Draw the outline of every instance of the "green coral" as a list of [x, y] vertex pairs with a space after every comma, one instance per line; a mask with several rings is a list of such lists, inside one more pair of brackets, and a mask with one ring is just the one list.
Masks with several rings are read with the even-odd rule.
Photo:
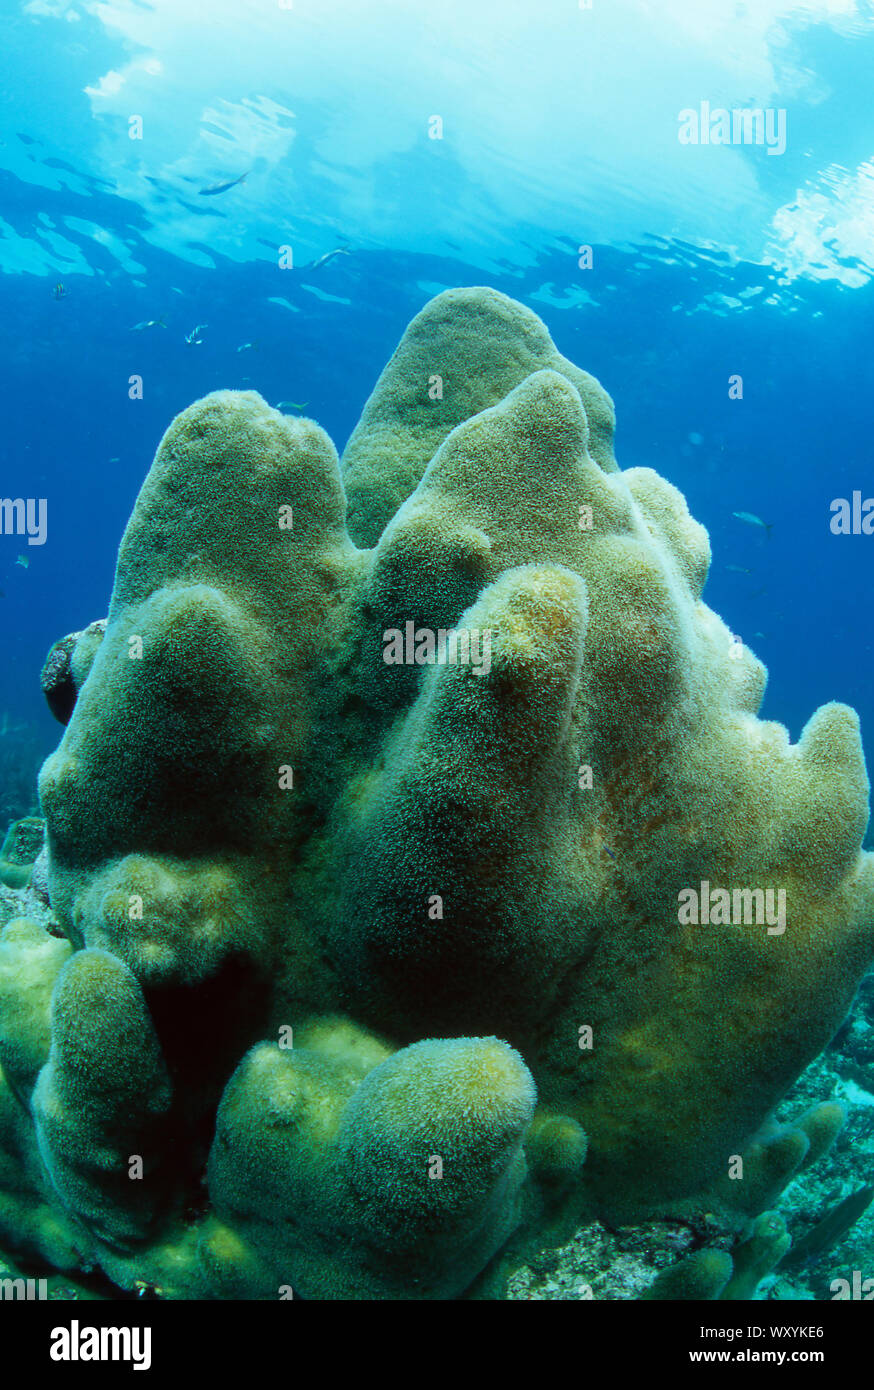
[[719, 1297], [724, 1301], [746, 1301], [752, 1299], [760, 1282], [777, 1267], [789, 1249], [791, 1242], [783, 1218], [776, 1212], [764, 1212], [758, 1216], [748, 1237], [733, 1250], [733, 1275]]
[[0, 1063], [8, 1081], [23, 1098], [32, 1092], [38, 1073], [48, 1058], [51, 1041], [51, 997], [59, 972], [71, 953], [69, 941], [51, 935], [38, 924], [23, 918], [16, 918], [8, 922], [0, 934]]
[[617, 470], [613, 453], [614, 405], [597, 380], [558, 353], [543, 323], [532, 311], [496, 292], [482, 289], [442, 293], [414, 318], [371, 395], [343, 454], [343, 470], [350, 536], [360, 545], [374, 546], [401, 505], [413, 494], [435, 454], [454, 428], [500, 403], [533, 374], [545, 369], [559, 374], [570, 384], [585, 410], [591, 458], [606, 472]]
[[263, 1267], [256, 1290], [267, 1298], [289, 1283], [306, 1298], [450, 1298], [465, 1288], [517, 1225], [525, 1168], [521, 1141], [533, 1115], [536, 1091], [520, 1055], [496, 1039], [425, 1040], [386, 1057], [363, 1075], [368, 1046], [339, 1058], [332, 1040], [326, 1056], [315, 1037], [298, 1051], [261, 1043], [248, 1054], [228, 1084], [219, 1109], [209, 1171], [210, 1191], [218, 1216], [241, 1238], [242, 1247], [259, 1251]]
[[[0, 1125], [0, 1229], [10, 1241], [101, 1265], [122, 1286], [144, 1277], [172, 1297], [454, 1297], [469, 1287], [499, 1248], [559, 1230], [561, 1209], [616, 1219], [711, 1209], [741, 1237], [808, 1155], [823, 1151], [838, 1119], [831, 1111], [775, 1133], [767, 1117], [794, 1078], [834, 1033], [874, 952], [874, 856], [861, 853], [869, 790], [854, 711], [833, 703], [816, 712], [795, 747], [781, 725], [756, 719], [767, 673], [702, 601], [710, 544], [677, 490], [649, 469], [619, 470], [612, 455], [612, 403], [596, 382], [560, 356], [532, 312], [487, 289], [441, 294], [415, 320], [378, 383], [342, 460], [314, 422], [281, 416], [254, 393], [217, 392], [182, 412], [166, 433], [122, 541], [106, 632], [70, 649], [73, 716], [41, 775], [52, 907], [75, 949], [66, 963], [30, 927], [13, 949], [0, 997], [0, 1065], [16, 1109]], [[681, 895], [706, 884], [786, 893], [785, 931], [750, 923], [692, 925], [677, 912]], [[676, 1297], [717, 1296], [731, 1278], [730, 1257], [709, 1251], [663, 1283]], [[443, 661], [449, 632], [480, 638], [479, 659]], [[387, 662], [388, 642], [417, 646], [422, 662]], [[48, 1023], [46, 981], [58, 969]]]
[[23, 888], [29, 883], [34, 863], [42, 849], [44, 837], [44, 821], [39, 817], [33, 816], [20, 819], [10, 825], [0, 850], [0, 882], [12, 888]]
[[161, 1209], [162, 1172], [156, 1170], [170, 1139], [165, 1121], [172, 1093], [162, 1053], [139, 987], [130, 970], [118, 958], [100, 950], [76, 951], [60, 970], [51, 1002], [51, 1047], [33, 1094], [32, 1107], [40, 1150], [51, 1181], [66, 1208], [76, 1214], [97, 1238], [116, 1245], [144, 1237]]
[[649, 1288], [642, 1296], [644, 1300], [661, 1301], [713, 1301], [723, 1296], [732, 1274], [732, 1259], [726, 1252], [712, 1249], [695, 1252], [660, 1272]]

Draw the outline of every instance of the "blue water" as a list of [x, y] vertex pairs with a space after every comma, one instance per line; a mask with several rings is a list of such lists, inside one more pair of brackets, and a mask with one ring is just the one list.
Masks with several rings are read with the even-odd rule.
[[[118, 540], [161, 435], [175, 413], [212, 388], [255, 388], [270, 402], [303, 401], [341, 450], [376, 379], [412, 315], [442, 287], [489, 283], [539, 312], [561, 351], [599, 378], [617, 402], [619, 465], [651, 465], [678, 486], [712, 538], [713, 564], [704, 598], [769, 667], [763, 715], [785, 723], [795, 739], [817, 704], [838, 698], [859, 710], [868, 758], [874, 756], [871, 583], [874, 537], [831, 534], [831, 500], [872, 495], [874, 119], [867, 96], [874, 53], [874, 10], [853, 0], [742, 5], [716, 0], [594, 0], [590, 11], [564, 0], [410, 6], [389, 0], [276, 3], [187, 0], [9, 0], [4, 14], [5, 82], [0, 150], [1, 495], [47, 498], [47, 544], [0, 535], [0, 729], [21, 724], [34, 767], [61, 733], [41, 703], [38, 672], [52, 641], [106, 613]], [[759, 106], [786, 112], [786, 148], [681, 144], [677, 115], [707, 99], [712, 107]], [[246, 175], [246, 181], [211, 197], [198, 190]], [[130, 375], [143, 376], [144, 399], [128, 399]], [[279, 246], [292, 245], [294, 269], [279, 269]], [[743, 376], [743, 400], [728, 399], [731, 375]], [[740, 510], [762, 517], [770, 531], [734, 518]], [[579, 246], [592, 246], [592, 269], [578, 268]], [[443, 139], [428, 138], [433, 115], [443, 117]], [[133, 116], [142, 118], [142, 139], [129, 139]]]

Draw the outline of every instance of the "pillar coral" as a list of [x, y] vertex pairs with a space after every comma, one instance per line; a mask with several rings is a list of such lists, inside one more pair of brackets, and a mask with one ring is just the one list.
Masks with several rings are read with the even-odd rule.
[[[73, 716], [41, 775], [52, 907], [69, 943], [13, 922], [0, 937], [0, 1231], [63, 1267], [96, 1261], [123, 1287], [143, 1278], [175, 1297], [456, 1297], [517, 1231], [534, 1241], [560, 1205], [621, 1221], [708, 1205], [748, 1222], [802, 1160], [828, 1119], [774, 1134], [770, 1110], [837, 1028], [874, 953], [874, 856], [861, 852], [869, 794], [856, 714], [838, 703], [817, 710], [795, 746], [781, 725], [758, 720], [766, 670], [702, 601], [710, 544], [678, 490], [648, 468], [619, 469], [612, 452], [613, 404], [596, 380], [560, 356], [534, 313], [487, 288], [444, 292], [415, 318], [376, 386], [341, 463], [329, 438], [312, 420], [282, 417], [253, 392], [216, 391], [181, 414], [165, 434], [122, 541], [107, 625], [71, 651]], [[682, 921], [681, 894], [707, 886], [785, 894], [785, 931], [752, 921]], [[387, 663], [386, 636], [423, 633], [489, 633], [488, 661]], [[749, 1154], [749, 1199], [733, 1202], [728, 1165]], [[731, 1272], [722, 1255], [714, 1294]]]

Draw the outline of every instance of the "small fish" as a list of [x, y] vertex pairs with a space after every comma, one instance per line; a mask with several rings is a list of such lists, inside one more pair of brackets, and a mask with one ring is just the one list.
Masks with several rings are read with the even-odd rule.
[[120, 459], [119, 457], [114, 457], [109, 459], [110, 464], [111, 463], [117, 463], [121, 460]]
[[221, 194], [244, 182], [251, 171], [247, 172], [234, 179], [206, 187], [198, 190], [200, 196], [213, 196]]
[[11, 721], [8, 712], [5, 710], [0, 718], [0, 736], [5, 737], [5, 736], [18, 734], [26, 731], [28, 727], [26, 723]]
[[345, 247], [339, 247], [327, 252], [310, 264], [308, 268], [312, 270], [322, 267], [338, 256], [351, 254]]
[[301, 411], [306, 408], [309, 402], [297, 403], [283, 400], [279, 402], [275, 408], [280, 411], [289, 410], [297, 410]]
[[167, 326], [163, 316], [155, 320], [143, 321], [133, 326], [130, 331], [141, 331], [159, 326], [167, 328]]
[[236, 352], [240, 353], [247, 350], [258, 350], [259, 340], [254, 340], [256, 341], [243, 343], [236, 348]]
[[62, 282], [58, 282], [55, 286], [52, 292], [54, 298], [57, 300], [67, 297], [67, 292]]
[[732, 512], [733, 517], [749, 525], [764, 529], [769, 537], [774, 523], [766, 523], [758, 515], [745, 511]]
[[858, 1189], [829, 1209], [826, 1213], [786, 1254], [777, 1268], [798, 1267], [821, 1256], [836, 1245], [838, 1241], [851, 1229], [868, 1208], [874, 1198], [874, 1187], [866, 1186]]
[[751, 574], [753, 572], [751, 569], [732, 564], [725, 565], [726, 570], [735, 573], [747, 575]]
[[208, 327], [207, 323], [202, 325], [198, 325], [188, 334], [184, 336], [184, 341], [189, 344], [198, 344], [202, 343], [202, 339], [200, 335], [204, 329]]
[[602, 846], [602, 847], [612, 860], [616, 861], [616, 856], [614, 852], [605, 845]]
[[16, 559], [15, 564], [19, 565], [25, 569], [29, 568], [29, 560], [26, 556], [19, 554]]

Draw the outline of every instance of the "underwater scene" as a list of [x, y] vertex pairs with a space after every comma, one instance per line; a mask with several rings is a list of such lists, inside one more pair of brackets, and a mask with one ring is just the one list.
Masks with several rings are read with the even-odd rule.
[[[120, 1304], [379, 1301], [687, 1303], [760, 1307], [729, 1318], [813, 1323], [824, 1304], [874, 1300], [874, 863], [868, 768], [874, 755], [874, 480], [870, 447], [874, 401], [874, 4], [860, 0], [49, 0], [6, 0], [0, 170], [3, 423], [0, 538], [0, 1296], [77, 1303], [125, 1320]], [[90, 1359], [78, 1322], [51, 1357]]]

